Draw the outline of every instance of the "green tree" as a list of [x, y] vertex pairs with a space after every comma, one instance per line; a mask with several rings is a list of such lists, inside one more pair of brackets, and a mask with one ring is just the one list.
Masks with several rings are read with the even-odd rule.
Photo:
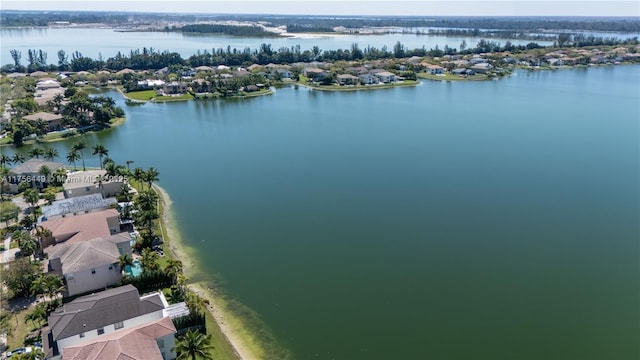
[[3, 153], [4, 154], [0, 154], [0, 166], [6, 166], [6, 165], [11, 163], [11, 158], [5, 154]]
[[93, 148], [93, 155], [99, 155], [100, 165], [101, 170], [103, 168], [102, 157], [104, 156], [108, 156], [108, 152], [109, 152], [107, 148], [100, 144], [96, 144]]
[[143, 272], [150, 272], [160, 270], [160, 266], [158, 262], [159, 258], [158, 254], [152, 250], [147, 248], [143, 250], [141, 259], [140, 261]]
[[9, 263], [8, 269], [2, 269], [2, 278], [4, 283], [11, 292], [13, 296], [25, 296], [29, 294], [31, 284], [36, 277], [36, 274], [39, 272], [36, 266], [32, 264], [29, 258], [23, 257]]
[[37, 223], [36, 207], [39, 200], [39, 196], [38, 191], [32, 188], [30, 188], [25, 190], [23, 194], [23, 198], [31, 207], [31, 213], [33, 216], [33, 223]]
[[29, 157], [39, 159], [40, 157], [45, 155], [45, 151], [41, 148], [33, 147], [27, 154]]
[[42, 165], [39, 170], [39, 174], [42, 175], [43, 179], [42, 181], [41, 179], [41, 183], [44, 187], [44, 185], [49, 183], [50, 177], [52, 174], [52, 172], [50, 168], [45, 165]]
[[44, 152], [44, 158], [50, 161], [54, 161], [56, 157], [60, 156], [59, 155], [58, 151], [54, 148], [47, 148]]
[[67, 155], [66, 157], [67, 161], [73, 164], [74, 168], [74, 170], [77, 170], [76, 161], [80, 160], [80, 156], [76, 150], [71, 150]]
[[182, 273], [183, 267], [183, 263], [179, 260], [173, 259], [169, 259], [166, 266], [165, 267], [164, 271], [169, 275], [175, 278], [181, 273]]
[[28, 231], [19, 230], [12, 233], [12, 238], [18, 242], [18, 245], [21, 251], [23, 256], [29, 256], [35, 253], [39, 248], [39, 243], [34, 239], [32, 237]]
[[79, 141], [74, 144], [73, 143], [72, 150], [76, 152], [80, 155], [80, 159], [82, 160], [83, 170], [84, 171], [86, 171], [85, 161], [84, 160], [83, 150], [86, 149], [87, 145], [86, 144], [83, 140], [79, 140]]
[[153, 182], [159, 180], [159, 174], [158, 170], [152, 167], [146, 170], [144, 177], [144, 181], [146, 181], [149, 189], [151, 189], [152, 185]]
[[16, 164], [20, 163], [24, 163], [25, 162], [25, 158], [23, 154], [16, 152], [13, 156], [11, 162], [12, 160], [12, 163]]
[[138, 167], [137, 167], [135, 168], [134, 169], [132, 175], [131, 175], [134, 180], [140, 183], [141, 187], [140, 191], [141, 190], [143, 190], [142, 187], [143, 187], [143, 183], [145, 180], [146, 173], [142, 168]]
[[178, 340], [175, 347], [175, 351], [177, 352], [177, 360], [213, 359], [210, 351], [215, 348], [211, 345], [211, 335], [205, 335], [197, 331], [190, 330]]
[[11, 220], [18, 221], [19, 216], [21, 209], [15, 203], [8, 201], [2, 201], [0, 204], [0, 221], [5, 222], [6, 227], [8, 227]]
[[130, 267], [133, 263], [133, 260], [131, 255], [127, 253], [121, 254], [118, 260], [118, 263], [121, 270], [122, 272], [125, 268], [125, 266], [129, 265]]

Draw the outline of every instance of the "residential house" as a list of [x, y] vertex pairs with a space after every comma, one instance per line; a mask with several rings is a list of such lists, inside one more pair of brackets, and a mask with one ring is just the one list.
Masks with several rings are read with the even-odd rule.
[[207, 66], [199, 66], [194, 68], [195, 71], [198, 72], [205, 71], [203, 72], [211, 71], [215, 71], [215, 69], [211, 67]]
[[278, 68], [274, 70], [281, 75], [279, 76], [283, 79], [289, 79], [293, 77], [291, 72], [289, 69], [283, 68]]
[[28, 115], [22, 118], [29, 121], [42, 121], [45, 123], [45, 127], [47, 131], [55, 131], [63, 129], [62, 121], [63, 117], [61, 114], [56, 114], [45, 112], [39, 112], [34, 114]]
[[97, 238], [107, 237], [121, 232], [119, 218], [119, 212], [115, 209], [104, 210], [72, 215], [66, 214], [59, 218], [51, 220], [42, 221], [40, 225], [49, 231], [51, 234], [42, 238], [42, 248], [55, 244], [65, 242], [71, 243], [84, 241]]
[[104, 199], [102, 195], [98, 193], [95, 194], [80, 196], [53, 201], [51, 205], [41, 207], [42, 213], [41, 221], [44, 221], [56, 219], [68, 214], [88, 213], [93, 211], [102, 210], [114, 207], [117, 202], [116, 198], [113, 197]]
[[245, 86], [243, 89], [244, 92], [254, 92], [259, 90], [259, 88], [255, 85], [247, 85], [249, 86]]
[[49, 89], [60, 88], [61, 86], [59, 82], [57, 80], [53, 79], [41, 79], [36, 85], [36, 90], [44, 90]]
[[126, 74], [134, 74], [135, 72], [134, 70], [127, 68], [126, 68], [114, 73], [118, 76], [122, 76]]
[[181, 82], [174, 81], [169, 83], [165, 83], [162, 87], [163, 93], [167, 95], [181, 94], [185, 94], [187, 91], [187, 87], [185, 83]]
[[485, 73], [492, 69], [494, 67], [488, 63], [477, 63], [471, 67], [472, 70], [477, 73]]
[[367, 85], [378, 84], [379, 81], [377, 77], [372, 74], [368, 73], [367, 74], [359, 75], [358, 77], [360, 81], [363, 85]]
[[46, 187], [52, 179], [51, 177], [47, 178], [39, 173], [43, 167], [47, 167], [50, 170], [51, 174], [55, 174], [56, 170], [65, 168], [63, 163], [46, 161], [41, 159], [32, 158], [16, 166], [9, 170], [9, 174], [6, 179], [9, 185], [9, 192], [14, 194], [18, 192], [18, 187], [21, 182], [26, 182], [36, 186], [36, 187], [41, 188]]
[[391, 83], [396, 81], [396, 75], [390, 72], [386, 71], [381, 71], [383, 72], [378, 72], [374, 75], [383, 83]]
[[252, 72], [256, 70], [260, 70], [263, 66], [258, 64], [251, 64], [253, 65], [248, 66], [247, 70], [251, 71]]
[[166, 317], [149, 324], [144, 324], [95, 339], [84, 341], [62, 349], [63, 360], [112, 360], [133, 359], [166, 360], [175, 359], [175, 338], [176, 330], [170, 318]]
[[350, 67], [345, 69], [347, 72], [351, 74], [356, 76], [363, 75], [369, 73], [369, 69], [367, 67], [363, 66], [358, 66], [360, 67]]
[[358, 83], [358, 77], [348, 74], [339, 74], [341, 75], [337, 75], [337, 80], [338, 84], [343, 86], [346, 85], [357, 85]]
[[108, 176], [106, 170], [89, 170], [87, 171], [78, 171], [67, 174], [66, 180], [63, 184], [63, 189], [65, 197], [68, 198], [93, 194], [101, 194], [105, 198], [116, 196], [124, 184], [124, 177], [120, 176]]
[[215, 84], [212, 83], [204, 79], [196, 79], [191, 83], [191, 87], [194, 93], [207, 93], [214, 92], [215, 90]]
[[562, 59], [556, 58], [551, 58], [546, 61], [548, 62], [550, 66], [560, 66], [564, 65], [564, 61]]
[[137, 82], [137, 87], [139, 90], [156, 89], [161, 88], [165, 83], [165, 81], [157, 79], [149, 79], [145, 80], [142, 80]]
[[46, 72], [42, 71], [36, 71], [29, 74], [29, 75], [33, 77], [40, 77], [46, 76], [50, 75]]
[[429, 72], [427, 73], [435, 75], [437, 74], [441, 74], [444, 72], [444, 68], [440, 66], [436, 65], [431, 65], [431, 64], [426, 66], [426, 72]]
[[48, 326], [43, 329], [43, 350], [47, 359], [57, 360], [78, 359], [86, 360], [93, 359], [111, 360], [130, 359], [160, 359], [167, 360], [177, 358], [174, 348], [176, 330], [172, 323], [171, 318], [189, 314], [184, 302], [169, 306], [161, 292], [140, 296], [137, 289], [131, 285], [126, 285], [93, 294], [79, 297], [55, 310], [48, 318]]
[[324, 70], [323, 69], [310, 67], [311, 68], [304, 68], [302, 72], [304, 76], [314, 81], [318, 81], [328, 76], [328, 73]]
[[78, 242], [58, 244], [47, 248], [45, 252], [48, 256], [44, 272], [54, 273], [63, 277], [66, 289], [64, 295], [65, 297], [78, 295], [116, 285], [122, 278], [122, 270], [119, 265], [119, 257], [124, 254], [132, 255], [129, 233], [121, 233], [115, 235]]
[[463, 76], [468, 76], [473, 75], [475, 74], [474, 70], [470, 69], [462, 68], [456, 68], [451, 71], [452, 74]]

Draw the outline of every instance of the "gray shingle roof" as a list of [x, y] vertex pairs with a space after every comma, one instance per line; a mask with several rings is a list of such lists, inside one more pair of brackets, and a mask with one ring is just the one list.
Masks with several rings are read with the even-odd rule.
[[95, 268], [99, 266], [113, 264], [118, 261], [120, 254], [117, 244], [123, 242], [128, 243], [130, 240], [128, 233], [121, 233], [105, 238], [101, 238], [85, 241], [67, 244], [60, 244], [49, 248], [44, 251], [48, 254], [50, 260], [60, 258], [63, 274], [67, 274], [90, 269]]
[[164, 306], [158, 294], [140, 299], [137, 289], [131, 285], [126, 285], [90, 295], [80, 297], [66, 304], [59, 308], [49, 316], [49, 326], [52, 331], [54, 340], [58, 340], [103, 327], [143, 315], [162, 310]]
[[17, 175], [24, 174], [38, 174], [41, 167], [46, 165], [53, 173], [59, 168], [64, 167], [64, 164], [56, 162], [51, 162], [40, 159], [33, 158], [28, 160], [23, 163], [12, 168], [10, 172]]

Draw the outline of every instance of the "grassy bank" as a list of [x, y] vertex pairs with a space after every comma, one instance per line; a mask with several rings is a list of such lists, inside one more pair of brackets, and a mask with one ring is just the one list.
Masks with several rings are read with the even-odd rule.
[[336, 84], [328, 85], [316, 85], [308, 83], [301, 81], [296, 84], [307, 87], [315, 90], [328, 91], [337, 91], [341, 92], [350, 91], [373, 90], [382, 89], [386, 89], [398, 87], [415, 86], [419, 85], [419, 81], [409, 80], [405, 80], [405, 81], [387, 84], [363, 85], [353, 85], [341, 86]]
[[162, 102], [181, 101], [190, 100], [194, 98], [191, 94], [188, 93], [174, 96], [157, 95], [155, 90], [146, 90], [138, 91], [124, 92], [122, 88], [119, 85], [116, 89], [127, 99], [138, 102]]
[[[79, 137], [88, 134], [97, 133], [109, 130], [119, 126], [125, 123], [127, 118], [122, 117], [120, 118], [115, 118], [110, 121], [109, 127], [104, 128], [99, 130], [92, 130], [81, 132], [74, 131], [68, 132], [54, 132], [45, 134], [42, 138], [31, 140], [27, 140], [23, 141], [23, 145], [30, 145], [40, 143], [49, 143], [66, 140]], [[5, 137], [0, 140], [0, 146], [11, 145], [13, 144], [13, 140], [9, 137]], [[65, 135], [70, 133], [73, 135]]]
[[216, 281], [202, 272], [196, 259], [195, 250], [185, 245], [182, 239], [176, 222], [171, 210], [171, 201], [169, 196], [161, 187], [153, 185], [161, 200], [159, 209], [161, 218], [160, 230], [165, 240], [165, 245], [169, 251], [165, 251], [165, 257], [169, 256], [179, 259], [183, 262], [184, 275], [191, 280], [189, 287], [207, 301], [209, 311], [207, 315], [207, 332], [213, 335], [215, 349], [213, 353], [215, 359], [261, 359], [270, 358], [285, 359], [290, 357], [286, 351], [278, 346], [267, 327], [252, 310], [237, 302], [226, 298], [221, 290], [215, 285]]
[[466, 77], [449, 73], [439, 74], [437, 75], [425, 73], [418, 73], [417, 76], [418, 78], [437, 81], [479, 81], [492, 79], [487, 76], [488, 75], [483, 74], [479, 74], [468, 76]]

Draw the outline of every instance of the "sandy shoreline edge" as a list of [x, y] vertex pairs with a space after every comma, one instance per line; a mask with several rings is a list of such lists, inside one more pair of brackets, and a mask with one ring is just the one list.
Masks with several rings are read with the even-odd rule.
[[[220, 298], [214, 293], [213, 289], [209, 288], [205, 282], [189, 283], [189, 288], [208, 301], [207, 309], [211, 314], [240, 359], [245, 360], [252, 360], [262, 358], [261, 349], [257, 349], [249, 344], [243, 335], [248, 336], [247, 330], [243, 327], [240, 319], [234, 318], [232, 314], [225, 310], [224, 300]], [[175, 258], [181, 260], [183, 264], [183, 272], [186, 277], [191, 279], [197, 276], [197, 265], [188, 252], [194, 249], [188, 249], [183, 243], [176, 225], [171, 208], [172, 203], [169, 194], [161, 187], [154, 183], [153, 188], [158, 194], [163, 205], [163, 209], [161, 215], [163, 238], [169, 240], [164, 242]]]

